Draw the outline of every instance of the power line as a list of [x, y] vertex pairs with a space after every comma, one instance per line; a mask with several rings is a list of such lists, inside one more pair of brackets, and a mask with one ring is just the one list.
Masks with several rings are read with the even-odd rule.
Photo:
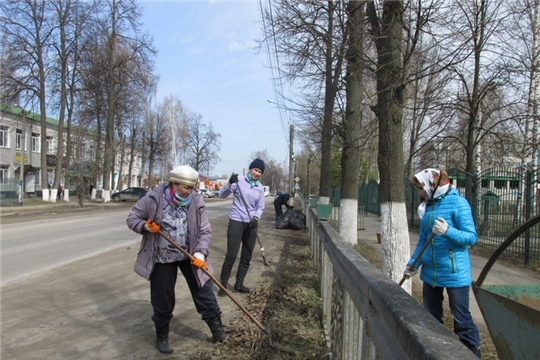
[[[288, 117], [287, 109], [283, 105], [284, 96], [283, 95], [283, 85], [280, 74], [281, 74], [279, 59], [277, 55], [277, 51], [275, 37], [275, 32], [273, 22], [273, 13], [271, 1], [268, 1], [269, 7], [269, 13], [271, 18], [272, 34], [274, 49], [273, 53], [275, 53], [278, 76], [275, 75], [274, 70], [276, 68], [273, 63], [272, 53], [267, 35], [268, 33], [268, 27], [266, 23], [263, 9], [262, 0], [259, 0], [258, 3], [263, 26], [263, 28], [267, 50], [267, 56], [269, 64], [273, 89], [277, 102], [278, 112], [282, 128], [283, 134], [285, 138], [285, 142], [289, 145], [289, 141], [284, 121], [284, 117], [283, 112], [284, 110], [287, 117], [287, 124], [291, 123]], [[279, 79], [279, 84], [276, 84], [276, 79]]]

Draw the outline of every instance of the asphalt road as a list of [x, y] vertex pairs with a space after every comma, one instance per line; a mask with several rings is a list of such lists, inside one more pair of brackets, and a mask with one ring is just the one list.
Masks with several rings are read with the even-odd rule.
[[[101, 211], [92, 211], [96, 208], [89, 208], [84, 211], [68, 211], [61, 209], [36, 213], [23, 214], [3, 218], [1, 233], [2, 237], [1, 247], [1, 277], [0, 286], [33, 274], [104, 252], [119, 246], [125, 246], [138, 242], [140, 237], [127, 228], [125, 221], [133, 202], [126, 202], [113, 206], [102, 207]], [[230, 201], [208, 201], [207, 206], [208, 215], [210, 219], [227, 214], [231, 206]]]
[[43, 218], [29, 220], [21, 223], [2, 224], [1, 260], [1, 272], [2, 278], [0, 286], [18, 279], [91, 256], [95, 255], [119, 246], [126, 246], [136, 241], [132, 231], [125, 226], [127, 210], [112, 212], [92, 212], [70, 216], [57, 215], [53, 217], [47, 215]]
[[[152, 310], [149, 300], [149, 283], [134, 273], [133, 267], [141, 238], [138, 234], [128, 232], [112, 249], [34, 273], [1, 286], [1, 359], [192, 359], [208, 359], [208, 355], [220, 354], [220, 347], [209, 341], [211, 334], [207, 326], [196, 312], [185, 281], [180, 275], [176, 288], [176, 306], [171, 324], [170, 342], [175, 351], [172, 356], [165, 357], [154, 348], [155, 334], [151, 318]], [[227, 212], [230, 208], [230, 199], [220, 202], [208, 203], [208, 210], [213, 232], [213, 240], [209, 260], [216, 270], [217, 278], [226, 250]], [[271, 204], [268, 199], [265, 215], [260, 223], [259, 235], [264, 243], [267, 257], [271, 267], [278, 266], [281, 250], [287, 239], [287, 230], [276, 235]], [[264, 266], [258, 249], [255, 249], [245, 285], [254, 289], [272, 283], [275, 278], [270, 268]], [[248, 320], [231, 299], [218, 297], [226, 330]], [[130, 205], [124, 204], [121, 211], [87, 209], [82, 216], [91, 217], [92, 213], [101, 211], [111, 222], [118, 221], [127, 229], [125, 218]], [[67, 223], [80, 219], [81, 214], [31, 214], [35, 224], [53, 223], [54, 216], [65, 217]], [[19, 224], [22, 232], [28, 222], [27, 215], [16, 215], [21, 222], [11, 221], [12, 225]], [[82, 226], [79, 232], [100, 233], [105, 230], [95, 227], [90, 229]], [[234, 294], [235, 298], [246, 307], [249, 302], [246, 295]], [[2, 233], [6, 224], [7, 216], [2, 216]]]

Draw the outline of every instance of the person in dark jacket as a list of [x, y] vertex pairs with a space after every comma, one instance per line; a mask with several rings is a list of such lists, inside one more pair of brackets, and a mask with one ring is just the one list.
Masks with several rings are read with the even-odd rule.
[[[424, 201], [418, 208], [418, 213], [421, 219], [418, 243], [404, 273], [404, 277], [408, 278], [416, 274], [420, 266], [422, 267], [420, 277], [423, 282], [423, 298], [424, 306], [439, 322], [443, 323], [443, 301], [445, 288], [449, 299], [450, 309], [454, 319], [454, 332], [463, 344], [467, 346], [474, 354], [480, 357], [480, 336], [469, 309], [470, 286], [472, 282], [472, 273], [468, 247], [474, 245], [478, 239], [471, 209], [467, 200], [459, 195], [458, 191], [451, 186], [448, 175], [445, 170], [425, 169], [415, 175], [411, 181], [418, 190]], [[431, 243], [422, 255], [420, 251], [432, 233], [435, 235]], [[421, 257], [413, 269], [411, 265], [419, 255]]]
[[[170, 183], [162, 183], [150, 191], [133, 206], [127, 218], [127, 226], [135, 232], [144, 235], [135, 265], [135, 272], [150, 281], [150, 294], [156, 333], [156, 348], [162, 353], [173, 353], [172, 349], [168, 342], [169, 323], [172, 318], [175, 305], [175, 291], [178, 269], [181, 271], [188, 285], [197, 311], [210, 328], [213, 342], [223, 342], [227, 336], [221, 321], [221, 311], [214, 294], [212, 282], [207, 274], [201, 270], [204, 266], [211, 274], [213, 270], [208, 260], [212, 232], [202, 195], [192, 190], [199, 180], [198, 172], [186, 165], [176, 167], [169, 172]], [[159, 234], [160, 229], [170, 237], [174, 242], [192, 255], [192, 261]]]
[[294, 198], [294, 192], [287, 192], [289, 193], [284, 193], [276, 197], [274, 201], [274, 206], [276, 217], [276, 219], [283, 214], [282, 206], [285, 205], [287, 209], [292, 209], [295, 207], [289, 205], [288, 202], [290, 198]]

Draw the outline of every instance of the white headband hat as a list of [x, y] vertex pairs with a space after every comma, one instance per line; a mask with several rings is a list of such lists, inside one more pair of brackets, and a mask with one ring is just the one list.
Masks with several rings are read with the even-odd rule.
[[199, 178], [199, 173], [188, 165], [182, 165], [176, 167], [170, 171], [169, 176], [169, 180], [175, 182], [188, 186], [192, 186], [195, 187]]

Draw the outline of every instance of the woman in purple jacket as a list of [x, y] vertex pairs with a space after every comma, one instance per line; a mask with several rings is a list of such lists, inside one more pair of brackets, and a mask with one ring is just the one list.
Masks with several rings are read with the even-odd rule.
[[[229, 215], [229, 222], [227, 232], [227, 251], [220, 275], [220, 281], [224, 287], [226, 287], [239, 250], [241, 245], [241, 254], [237, 272], [234, 290], [239, 293], [250, 293], [250, 289], [244, 285], [244, 280], [250, 265], [252, 255], [256, 242], [258, 222], [262, 215], [265, 205], [264, 187], [260, 182], [260, 178], [264, 172], [265, 165], [262, 160], [257, 158], [250, 164], [248, 174], [239, 179], [237, 174], [233, 174], [226, 185], [221, 188], [219, 198], [225, 198], [233, 193], [233, 203]], [[225, 292], [220, 289], [217, 296], [226, 296]]]
[[[223, 328], [220, 309], [213, 291], [213, 286], [209, 278], [200, 268], [205, 267], [212, 273], [212, 267], [207, 261], [212, 234], [211, 228], [202, 196], [192, 190], [199, 180], [199, 173], [187, 165], [174, 167], [169, 174], [170, 182], [160, 184], [141, 199], [133, 206], [127, 219], [127, 226], [135, 232], [143, 235], [142, 241], [135, 265], [135, 272], [150, 281], [151, 301], [156, 332], [156, 348], [163, 353], [172, 353], [172, 349], [168, 343], [169, 323], [172, 317], [175, 304], [175, 286], [179, 267], [187, 282], [197, 311], [210, 328], [213, 342], [223, 342], [227, 336]], [[193, 263], [158, 233], [160, 229], [194, 257]]]

